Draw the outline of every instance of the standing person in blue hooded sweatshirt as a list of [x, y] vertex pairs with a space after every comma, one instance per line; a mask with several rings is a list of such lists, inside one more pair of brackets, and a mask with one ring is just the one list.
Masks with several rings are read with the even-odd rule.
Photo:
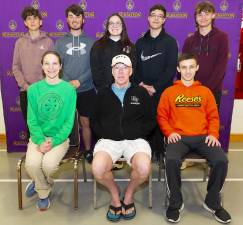
[[195, 79], [201, 82], [205, 86], [209, 88], [213, 93], [219, 110], [221, 97], [223, 81], [225, 74], [228, 59], [229, 49], [228, 39], [227, 34], [221, 31], [214, 26], [214, 22], [216, 15], [215, 8], [213, 4], [209, 1], [203, 1], [198, 3], [195, 9], [195, 22], [196, 20], [197, 31], [186, 39], [183, 48], [183, 53], [191, 53], [196, 54], [199, 60], [199, 69], [196, 75]]
[[87, 161], [90, 163], [92, 162], [91, 139], [91, 132], [89, 120], [93, 105], [93, 101], [95, 96], [95, 92], [94, 85], [92, 79], [90, 64], [90, 51], [93, 44], [94, 40], [89, 37], [85, 35], [82, 29], [84, 24], [84, 13], [81, 7], [77, 4], [72, 4], [65, 11], [67, 22], [70, 32], [63, 37], [58, 40], [55, 45], [55, 50], [60, 54], [63, 64], [63, 79], [70, 82], [76, 89], [77, 93], [77, 109], [80, 115], [80, 121], [82, 128], [82, 134], [85, 150], [84, 155]]

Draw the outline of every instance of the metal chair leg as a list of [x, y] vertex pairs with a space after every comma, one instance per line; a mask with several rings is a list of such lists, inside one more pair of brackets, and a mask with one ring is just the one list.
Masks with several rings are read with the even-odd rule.
[[97, 207], [97, 195], [96, 197], [97, 191], [97, 182], [95, 178], [93, 178], [93, 206], [95, 210]]
[[78, 161], [79, 160], [75, 159], [74, 164], [74, 209], [78, 209]]
[[81, 159], [82, 163], [82, 167], [83, 171], [84, 182], [87, 182], [87, 176], [85, 164], [85, 158], [84, 160], [83, 155]]
[[160, 182], [161, 181], [162, 173], [162, 163], [161, 159], [159, 159], [158, 166], [158, 181]]
[[152, 207], [152, 171], [151, 169], [149, 176], [149, 186], [148, 184], [149, 188], [149, 206], [150, 210]]
[[23, 208], [22, 195], [22, 172], [21, 170], [23, 159], [20, 159], [17, 165], [17, 174], [18, 190], [18, 205], [20, 210], [24, 209]]

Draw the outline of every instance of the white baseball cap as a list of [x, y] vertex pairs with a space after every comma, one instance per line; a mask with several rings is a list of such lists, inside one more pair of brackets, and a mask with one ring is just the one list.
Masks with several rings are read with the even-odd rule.
[[119, 54], [121, 55], [114, 56], [112, 59], [112, 63], [111, 65], [112, 67], [119, 63], [121, 63], [127, 66], [132, 67], [132, 65], [131, 61], [129, 57], [123, 54]]

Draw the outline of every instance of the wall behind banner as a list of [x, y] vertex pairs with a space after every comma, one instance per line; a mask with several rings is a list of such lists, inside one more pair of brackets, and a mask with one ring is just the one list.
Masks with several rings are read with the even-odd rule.
[[[64, 0], [60, 1], [34, 0], [24, 0], [20, 1], [10, 0], [6, 1], [0, 0], [1, 7], [0, 10], [1, 19], [0, 28], [0, 43], [1, 47], [0, 56], [0, 63], [1, 86], [7, 139], [7, 148], [8, 152], [21, 151], [25, 151], [27, 142], [26, 137], [26, 132], [19, 104], [19, 91], [11, 70], [14, 44], [17, 38], [26, 31], [20, 16], [22, 9], [27, 5], [32, 5], [40, 10], [43, 17], [43, 30], [49, 32], [49, 34], [54, 40], [68, 31], [66, 25], [64, 12], [66, 7], [72, 3], [78, 3], [84, 8], [86, 17], [84, 29], [86, 33], [94, 38], [99, 38], [102, 36], [106, 19], [111, 13], [118, 12], [125, 18], [130, 38], [135, 42], [147, 29], [147, 21], [148, 11], [151, 6], [156, 3], [162, 3], [166, 8], [168, 12], [168, 17], [165, 26], [166, 31], [178, 40], [178, 45], [181, 50], [184, 41], [188, 34], [195, 31], [194, 17], [193, 15], [195, 6], [200, 0], [166, 0], [162, 1], [148, 0], [85, 0], [77, 1]], [[217, 15], [216, 26], [228, 33], [230, 44], [230, 50], [229, 61], [223, 87], [223, 95], [220, 113], [221, 125], [220, 140], [225, 151], [228, 151], [230, 129], [234, 95], [234, 88], [236, 69], [236, 64], [239, 42], [240, 27], [242, 7], [242, 0], [212, 0], [216, 7]]]

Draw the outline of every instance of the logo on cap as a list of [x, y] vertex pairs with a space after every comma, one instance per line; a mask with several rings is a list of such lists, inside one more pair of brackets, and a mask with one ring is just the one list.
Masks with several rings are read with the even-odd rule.
[[127, 66], [132, 66], [132, 64], [130, 58], [128, 56], [121, 54], [122, 55], [118, 55], [114, 57], [113, 57], [112, 61], [112, 65], [111, 65], [112, 67], [119, 63], [125, 64]]

